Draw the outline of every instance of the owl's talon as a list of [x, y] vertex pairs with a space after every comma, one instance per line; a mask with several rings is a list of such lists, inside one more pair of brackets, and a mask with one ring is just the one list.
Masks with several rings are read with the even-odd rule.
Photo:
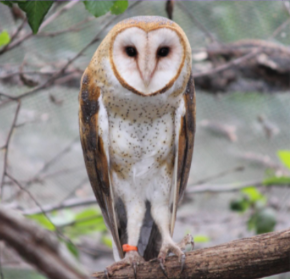
[[137, 264], [135, 261], [132, 265], [134, 270], [134, 278], [137, 279]]
[[109, 279], [109, 273], [107, 269], [106, 268], [104, 272], [106, 276], [106, 279]]
[[185, 258], [186, 258], [185, 254], [184, 254], [180, 256], [181, 268], [181, 273], [182, 273], [184, 268], [185, 262]]
[[181, 250], [185, 250], [186, 245], [190, 244], [191, 246], [191, 250], [193, 250], [194, 246], [194, 241], [192, 235], [188, 234], [177, 244], [179, 246]]
[[159, 263], [162, 271], [165, 277], [168, 278], [168, 275], [167, 274], [163, 263], [165, 259], [163, 258], [158, 258]]
[[192, 240], [190, 244], [191, 244], [191, 251], [193, 251], [194, 247], [194, 241]]

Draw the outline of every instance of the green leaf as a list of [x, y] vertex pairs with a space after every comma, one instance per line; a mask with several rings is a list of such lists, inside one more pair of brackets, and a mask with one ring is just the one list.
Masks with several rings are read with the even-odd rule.
[[276, 216], [275, 211], [271, 208], [264, 208], [257, 213], [256, 218], [256, 232], [257, 234], [266, 233], [273, 231], [275, 227], [276, 223]]
[[79, 251], [75, 245], [71, 242], [66, 242], [66, 246], [67, 248], [75, 258], [79, 259]]
[[51, 231], [55, 231], [55, 227], [47, 218], [44, 214], [34, 214], [36, 215], [31, 215], [26, 217], [35, 221], [39, 224], [46, 229]]
[[114, 1], [114, 3], [110, 10], [111, 10], [111, 13], [117, 15], [123, 13], [128, 7], [128, 2], [127, 0], [123, 1], [125, 0], [116, 0], [118, 1]]
[[75, 215], [75, 221], [81, 220], [93, 217], [100, 216], [101, 216], [101, 214], [99, 210], [95, 208], [90, 208], [86, 209], [80, 212]]
[[259, 192], [256, 187], [248, 187], [243, 189], [242, 188], [241, 192], [246, 195], [251, 203], [254, 203], [258, 201], [266, 201], [266, 197]]
[[239, 198], [233, 201], [231, 201], [230, 205], [230, 209], [233, 211], [242, 212], [246, 211], [249, 207], [250, 206], [250, 202], [244, 197], [240, 198]]
[[99, 17], [105, 14], [110, 11], [110, 10], [113, 6], [114, 5], [114, 1], [84, 1], [84, 4], [86, 8], [90, 13], [96, 17]]
[[83, 235], [90, 234], [94, 232], [102, 232], [106, 231], [106, 227], [102, 216], [99, 210], [98, 210], [94, 208], [88, 208], [90, 209], [86, 209], [75, 215], [74, 222], [72, 225], [65, 228], [66, 233], [72, 238], [77, 238]]
[[3, 30], [0, 34], [0, 47], [7, 45], [10, 41], [10, 36], [8, 32], [4, 30], [4, 32]]
[[258, 234], [265, 233], [273, 231], [275, 227], [276, 223], [276, 215], [275, 211], [271, 208], [267, 207], [263, 207], [263, 208], [255, 212], [249, 219], [247, 223], [248, 225], [248, 229], [251, 230], [255, 230], [257, 235]]
[[10, 7], [14, 6], [13, 5], [12, 1], [0, 1], [2, 3], [5, 5], [9, 6]]
[[75, 214], [70, 210], [62, 210], [61, 212], [55, 213], [56, 212], [51, 213], [50, 218], [51, 221], [57, 226], [64, 226], [68, 223], [70, 223], [74, 221], [75, 219]]
[[210, 238], [208, 236], [204, 235], [195, 235], [194, 238], [194, 242], [197, 243], [206, 243], [210, 241]]
[[289, 169], [290, 169], [290, 151], [286, 150], [280, 150], [279, 152], [278, 150], [278, 155], [281, 162]]
[[106, 227], [102, 216], [99, 210], [98, 210], [94, 208], [88, 208], [79, 213], [75, 216], [75, 223], [74, 227], [78, 228], [79, 227], [88, 227], [90, 228], [82, 229], [87, 232], [96, 231], [104, 231]]
[[55, 1], [20, 1], [16, 3], [18, 4], [18, 6], [25, 12], [28, 19], [28, 22], [34, 34], [36, 34], [45, 16], [54, 2]]
[[267, 186], [276, 185], [290, 185], [290, 177], [284, 176], [278, 177], [275, 176], [268, 178], [264, 180], [263, 184]]

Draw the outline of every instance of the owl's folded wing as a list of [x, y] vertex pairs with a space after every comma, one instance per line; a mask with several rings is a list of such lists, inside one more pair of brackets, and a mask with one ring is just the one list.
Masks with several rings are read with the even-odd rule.
[[94, 80], [90, 75], [90, 72], [87, 68], [83, 75], [81, 83], [81, 87], [79, 95], [79, 102], [80, 106], [79, 111], [79, 121], [80, 137], [83, 150], [84, 159], [90, 182], [107, 225], [109, 227], [119, 252], [120, 257], [123, 258], [123, 253], [118, 234], [116, 219], [113, 203], [114, 203], [113, 199], [112, 188], [110, 181], [109, 170], [109, 165], [103, 138], [99, 135], [100, 99], [101, 93]]
[[173, 193], [172, 217], [171, 220], [171, 234], [173, 234], [176, 216], [177, 206], [183, 195], [186, 188], [190, 170], [192, 159], [194, 145], [195, 125], [195, 96], [194, 81], [192, 77], [190, 77], [187, 86], [186, 90], [183, 96], [184, 97], [185, 115], [179, 119], [179, 134], [177, 130], [176, 148], [175, 173], [175, 178]]

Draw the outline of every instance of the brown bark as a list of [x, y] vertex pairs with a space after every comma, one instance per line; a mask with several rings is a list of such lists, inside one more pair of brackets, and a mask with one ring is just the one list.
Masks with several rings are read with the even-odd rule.
[[[269, 233], [234, 241], [214, 247], [202, 249], [186, 253], [185, 267], [182, 273], [180, 271], [180, 264], [176, 256], [168, 257], [165, 263], [167, 278], [181, 278], [208, 279], [219, 278], [228, 279], [239, 278], [254, 279], [290, 271], [290, 229], [284, 231]], [[166, 278], [161, 269], [157, 260], [153, 260], [137, 266], [137, 279], [159, 279]], [[110, 279], [134, 279], [134, 275], [132, 267], [128, 266], [115, 272], [113, 276], [110, 276]], [[104, 272], [98, 272], [93, 276], [102, 279], [107, 278]]]
[[[210, 65], [210, 69], [200, 73], [193, 73], [196, 88], [215, 93], [218, 92], [231, 92], [235, 91], [246, 92], [265, 92], [288, 91], [290, 87], [289, 77], [290, 75], [290, 49], [283, 46], [266, 41], [258, 40], [243, 40], [232, 43], [219, 45], [211, 45], [205, 49], [206, 62]], [[204, 61], [200, 62], [196, 61], [192, 64], [197, 67], [199, 63], [204, 63]]]
[[80, 269], [75, 261], [67, 255], [64, 252], [59, 242], [53, 234], [36, 225], [31, 221], [18, 215], [16, 212], [0, 207], [0, 240], [2, 240], [15, 250], [29, 263], [36, 267], [41, 273], [45, 274], [48, 278], [55, 279], [84, 279], [89, 278]]

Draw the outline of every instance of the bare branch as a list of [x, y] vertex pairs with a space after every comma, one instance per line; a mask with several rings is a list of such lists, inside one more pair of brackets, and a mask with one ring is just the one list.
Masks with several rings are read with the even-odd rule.
[[31, 222], [31, 221], [19, 216], [16, 212], [8, 211], [4, 208], [0, 206], [0, 239], [4, 240], [7, 244], [13, 248], [28, 262], [37, 268], [41, 272], [45, 274], [48, 278], [55, 279], [82, 279], [89, 278], [82, 270], [69, 254], [66, 254], [65, 251], [54, 235]]
[[64, 33], [73, 32], [77, 32], [85, 28], [85, 26], [84, 24], [97, 18], [93, 17], [89, 17], [85, 19], [66, 29], [54, 32], [41, 32], [37, 34], [37, 36], [42, 37], [54, 37], [60, 35]]
[[44, 214], [48, 221], [54, 226], [55, 226], [46, 213], [43, 209], [41, 205], [28, 190], [23, 187], [18, 180], [17, 180], [8, 173], [6, 171], [6, 176], [9, 177], [10, 180], [14, 182], [17, 186], [29, 196], [37, 206], [39, 208], [40, 212]]
[[[170, 274], [170, 278], [176, 278], [214, 279], [219, 278], [227, 279], [238, 278], [252, 278], [250, 279], [260, 278], [284, 272], [290, 271], [290, 266], [289, 262], [290, 256], [290, 229], [284, 231], [269, 233], [230, 242], [224, 244], [187, 253], [186, 252], [185, 267], [181, 273], [180, 263], [175, 255], [166, 259], [165, 267], [167, 274]], [[158, 260], [157, 259], [137, 265], [137, 279], [148, 279], [155, 278], [162, 279], [166, 278], [161, 269]], [[123, 278], [134, 279], [134, 272], [132, 267], [128, 266], [115, 272], [109, 279], [119, 279]], [[98, 272], [93, 275], [100, 279], [107, 279], [105, 272]]]
[[[234, 66], [237, 66], [243, 63], [259, 54], [263, 51], [263, 47], [261, 46], [254, 49], [250, 52], [243, 56], [232, 60], [229, 62], [209, 70], [202, 72], [198, 73], [194, 73], [192, 74], [193, 78], [197, 78], [205, 76], [209, 76], [223, 71], [228, 69]], [[268, 40], [270, 40], [276, 37], [279, 33], [283, 29], [289, 24], [289, 19], [287, 19], [287, 20], [277, 27], [268, 38]], [[188, 13], [190, 13], [185, 9], [184, 11]]]
[[221, 172], [206, 178], [200, 180], [191, 185], [188, 185], [189, 187], [192, 186], [204, 184], [210, 181], [215, 180], [215, 179], [220, 178], [232, 173], [237, 172], [244, 171], [245, 167], [243, 166], [239, 166], [228, 170], [225, 170]]
[[95, 196], [91, 196], [93, 197], [85, 198], [77, 198], [71, 199], [55, 205], [51, 205], [43, 206], [42, 209], [44, 210], [40, 210], [37, 206], [37, 208], [28, 209], [21, 212], [25, 215], [32, 215], [42, 213], [44, 212], [47, 213], [57, 210], [82, 206], [93, 205], [97, 205], [97, 202]]
[[210, 41], [211, 42], [217, 42], [217, 40], [206, 28], [206, 27], [201, 24], [194, 16], [184, 5], [181, 1], [177, 1], [176, 3], [182, 10], [185, 14], [187, 14], [192, 21], [205, 35]]
[[230, 192], [240, 191], [242, 189], [250, 187], [257, 187], [264, 186], [262, 181], [249, 181], [244, 183], [234, 184], [217, 185], [205, 184], [195, 185], [191, 187], [190, 188], [191, 185], [187, 188], [186, 193], [190, 194], [195, 193], [202, 193], [209, 192], [213, 193]]
[[11, 141], [12, 133], [15, 127], [21, 104], [19, 100], [18, 102], [14, 116], [9, 132], [7, 138], [5, 145], [3, 146], [4, 150], [4, 163], [2, 175], [0, 185], [0, 199], [2, 199], [3, 195], [3, 188], [5, 176], [7, 175], [8, 160], [8, 156], [10, 141]]
[[226, 63], [213, 69], [205, 71], [200, 73], [196, 73], [192, 74], [193, 78], [198, 78], [200, 77], [212, 75], [230, 68], [234, 66], [240, 65], [242, 63], [257, 55], [258, 53], [262, 52], [262, 48], [258, 48], [251, 51], [251, 52], [243, 56], [232, 60], [228, 63]]
[[[77, 136], [71, 143], [59, 152], [43, 165], [43, 166], [29, 181], [28, 180], [24, 186], [25, 189], [28, 189], [33, 183], [37, 181], [41, 181], [41, 179], [40, 174], [44, 172], [52, 165], [57, 161], [64, 155], [71, 150], [72, 146], [79, 138], [79, 136]], [[9, 202], [18, 196], [22, 191], [23, 190], [19, 190], [8, 198], [9, 199], [4, 200], [4, 202]]]

